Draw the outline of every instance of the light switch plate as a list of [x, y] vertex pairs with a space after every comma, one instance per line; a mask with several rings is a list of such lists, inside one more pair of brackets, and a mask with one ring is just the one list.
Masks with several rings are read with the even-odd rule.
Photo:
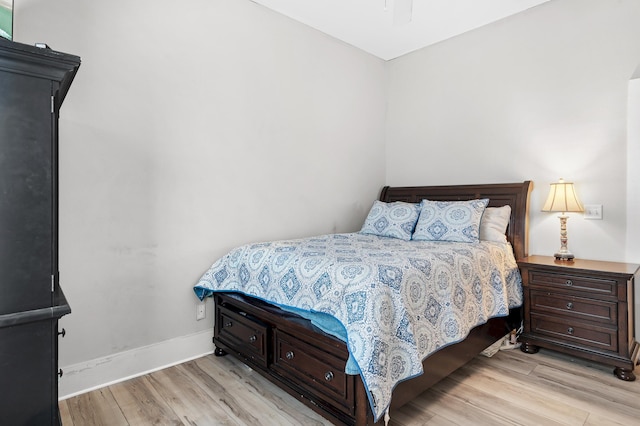
[[584, 219], [600, 220], [604, 219], [603, 218], [603, 205], [599, 204], [584, 204]]

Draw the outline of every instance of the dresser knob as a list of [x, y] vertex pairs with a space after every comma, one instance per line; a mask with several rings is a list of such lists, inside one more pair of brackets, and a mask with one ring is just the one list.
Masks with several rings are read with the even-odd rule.
[[257, 339], [257, 336], [256, 335], [252, 335], [249, 339], [250, 344], [251, 343], [255, 343]]
[[325, 380], [328, 382], [332, 381], [333, 377], [334, 379], [334, 374], [330, 371], [326, 373], [325, 374]]
[[574, 328], [573, 327], [569, 327], [567, 331], [568, 334], [573, 335], [574, 332]]
[[229, 322], [224, 323], [224, 327], [226, 328], [230, 328], [232, 327], [232, 323], [231, 321], [227, 321]]
[[286, 359], [288, 360], [292, 360], [294, 357], [294, 352], [292, 351], [288, 351], [285, 355]]
[[574, 303], [570, 302], [566, 304], [566, 308], [569, 310], [573, 309], [573, 304]]
[[57, 374], [59, 378], [60, 376], [60, 379], [63, 375], [63, 370], [61, 369], [59, 369], [58, 374]]
[[64, 338], [66, 334], [66, 331], [63, 327], [62, 330], [57, 333], [58, 335], [63, 337]]
[[572, 280], [566, 280], [565, 284], [567, 285], [565, 286], [572, 286], [573, 284]]

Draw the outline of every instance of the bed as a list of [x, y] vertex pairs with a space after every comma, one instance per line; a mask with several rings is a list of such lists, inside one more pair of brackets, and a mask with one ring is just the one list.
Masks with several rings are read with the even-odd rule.
[[[370, 233], [368, 225], [376, 204], [359, 233], [325, 235], [306, 239], [250, 244], [236, 249], [214, 263], [193, 289], [199, 298], [211, 296], [215, 299], [214, 342], [217, 356], [232, 354], [334, 423], [359, 425], [383, 423], [394, 410], [467, 362], [519, 324], [519, 310], [522, 300], [521, 281], [515, 260], [527, 255], [528, 200], [532, 185], [529, 180], [521, 183], [445, 186], [383, 187], [379, 199], [383, 206], [415, 206], [418, 213], [413, 224], [398, 222], [399, 235], [378, 235], [378, 220]], [[464, 230], [451, 241], [433, 241], [432, 234], [445, 240], [442, 222], [421, 221], [429, 215], [427, 205], [469, 205], [486, 219], [486, 212], [509, 206], [503, 238], [509, 243], [478, 241], [478, 236]], [[424, 276], [433, 280], [433, 289], [424, 290]]]

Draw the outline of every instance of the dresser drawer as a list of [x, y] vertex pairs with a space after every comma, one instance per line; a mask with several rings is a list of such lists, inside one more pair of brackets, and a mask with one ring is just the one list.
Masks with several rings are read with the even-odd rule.
[[617, 329], [578, 321], [573, 321], [558, 317], [532, 313], [530, 316], [531, 326], [531, 331], [538, 335], [544, 335], [558, 339], [568, 343], [581, 346], [607, 350], [616, 352], [618, 350], [617, 337]]
[[276, 329], [274, 339], [274, 357], [273, 368], [278, 370], [280, 374], [292, 380], [295, 384], [320, 397], [329, 397], [334, 401], [343, 405], [344, 412], [351, 413], [354, 407], [354, 377], [345, 373], [346, 360], [323, 351], [280, 330]]
[[595, 296], [599, 295], [614, 298], [618, 297], [617, 286], [618, 282], [613, 279], [586, 277], [585, 276], [534, 270], [529, 270], [528, 277], [528, 284], [531, 286], [541, 286], [550, 288], [567, 290], [588, 293]]
[[252, 360], [262, 366], [266, 367], [268, 363], [267, 350], [268, 326], [265, 324], [241, 312], [237, 312], [224, 306], [219, 306], [216, 328], [218, 332], [216, 337], [220, 342], [225, 344], [244, 356]]
[[560, 315], [581, 320], [594, 321], [602, 324], [617, 325], [617, 303], [606, 301], [575, 296], [570, 294], [557, 294], [534, 290], [529, 291], [531, 314], [544, 313], [554, 315]]

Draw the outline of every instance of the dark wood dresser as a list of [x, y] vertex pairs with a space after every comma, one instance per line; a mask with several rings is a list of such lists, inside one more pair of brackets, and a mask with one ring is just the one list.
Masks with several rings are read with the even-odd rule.
[[634, 335], [634, 282], [640, 266], [633, 264], [577, 259], [573, 261], [558, 261], [552, 256], [529, 256], [518, 261], [523, 280], [524, 298], [524, 331], [520, 338], [522, 352], [535, 353], [540, 346], [615, 367], [614, 374], [622, 380], [635, 381], [634, 368], [637, 361], [639, 348]]
[[59, 425], [58, 400], [58, 335], [58, 319], [71, 311], [59, 284], [58, 259], [58, 118], [61, 105], [80, 64], [80, 59], [75, 56], [0, 39], [0, 394], [0, 423], [10, 425]]

